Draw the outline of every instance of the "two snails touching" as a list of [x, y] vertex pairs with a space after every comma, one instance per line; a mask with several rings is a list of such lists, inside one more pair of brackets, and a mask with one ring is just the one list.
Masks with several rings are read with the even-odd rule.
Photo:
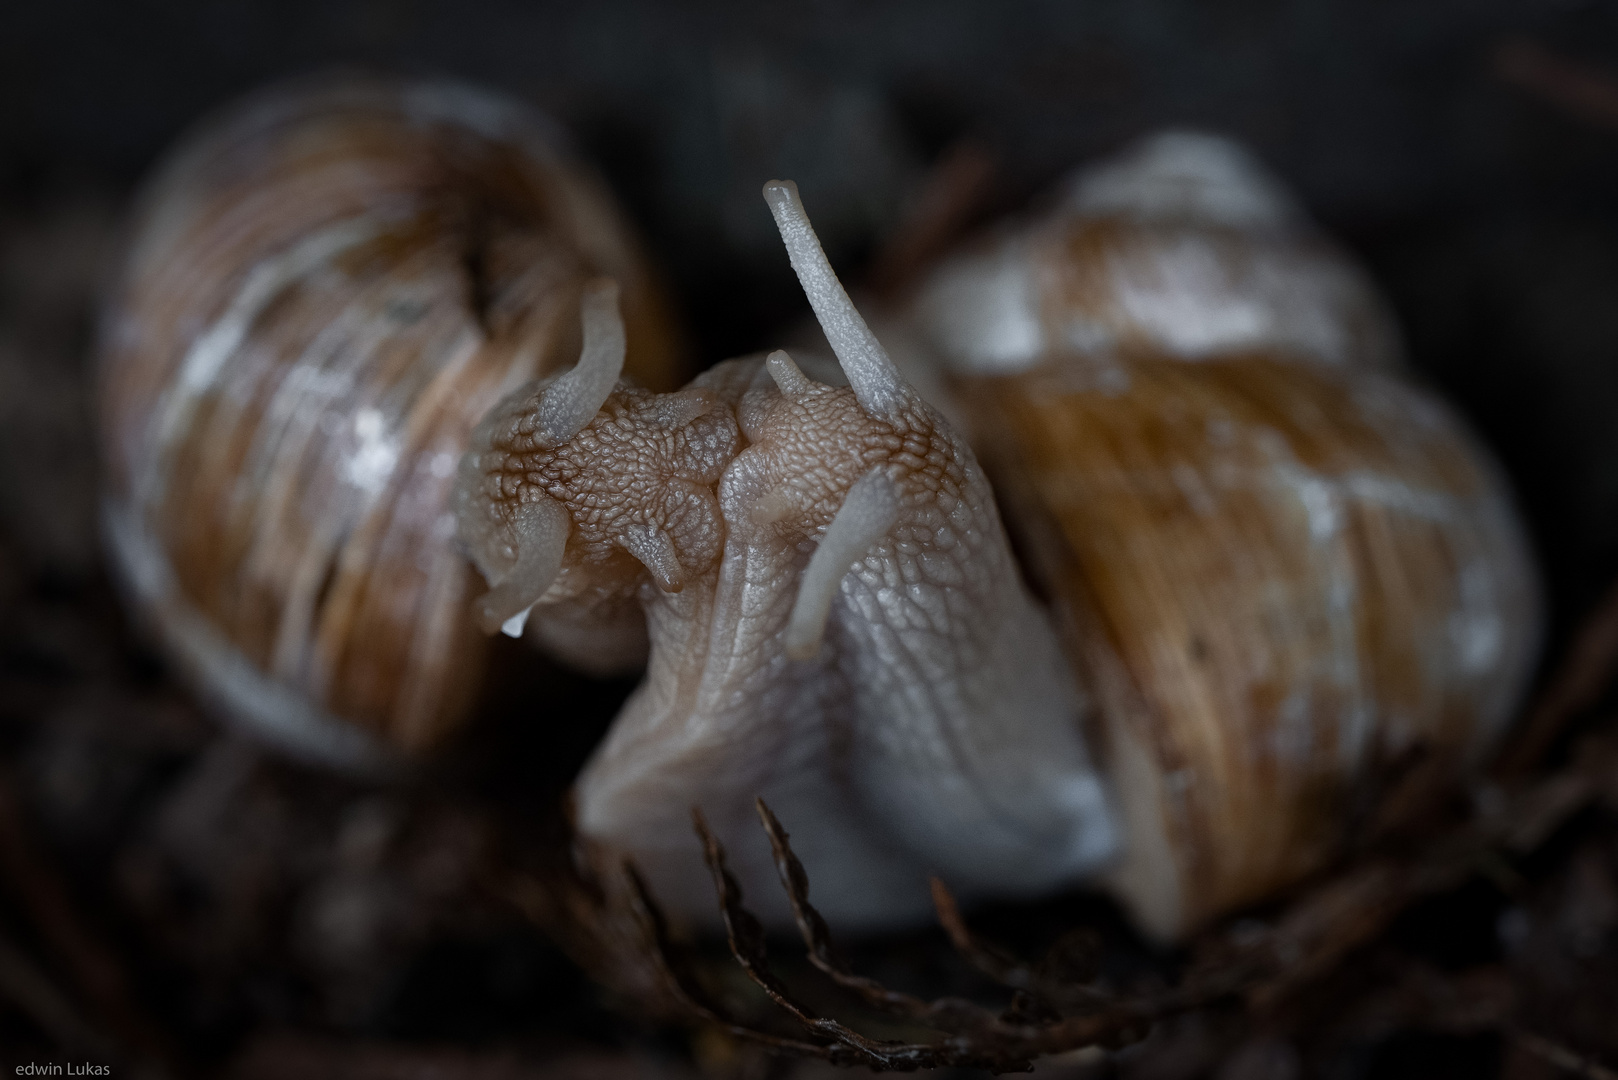
[[[1084, 175], [1050, 215], [994, 232], [942, 263], [877, 320], [891, 358], [826, 263], [793, 184], [771, 181], [764, 194], [837, 366], [780, 351], [724, 362], [671, 391], [671, 331], [624, 225], [552, 134], [508, 103], [453, 86], [346, 83], [272, 93], [229, 116], [176, 157], [149, 196], [102, 346], [108, 532], [122, 576], [183, 669], [227, 714], [306, 754], [353, 765], [426, 748], [464, 716], [483, 630], [525, 634], [601, 671], [646, 661], [646, 675], [575, 783], [576, 825], [583, 837], [634, 860], [671, 913], [703, 923], [717, 914], [688, 813], [699, 806], [766, 919], [789, 918], [754, 805], [761, 796], [788, 827], [828, 920], [851, 929], [884, 929], [926, 918], [935, 873], [964, 899], [1035, 896], [1078, 883], [1104, 883], [1151, 935], [1170, 940], [1321, 868], [1343, 847], [1356, 812], [1412, 754], [1425, 754], [1435, 785], [1477, 763], [1498, 737], [1533, 662], [1539, 619], [1535, 574], [1498, 472], [1446, 407], [1399, 377], [1397, 335], [1376, 292], [1238, 149], [1207, 136], [1166, 135]], [[467, 558], [491, 586], [478, 597]]]

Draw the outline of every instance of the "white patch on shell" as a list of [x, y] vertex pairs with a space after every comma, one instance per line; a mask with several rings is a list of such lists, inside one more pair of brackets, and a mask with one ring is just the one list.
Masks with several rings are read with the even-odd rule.
[[174, 380], [157, 407], [147, 466], [142, 473], [143, 485], [136, 495], [137, 504], [151, 505], [161, 497], [161, 484], [166, 472], [161, 465], [175, 439], [185, 430], [199, 401], [218, 382], [226, 361], [238, 351], [259, 314], [290, 285], [326, 264], [338, 254], [376, 237], [386, 223], [370, 218], [341, 223], [305, 239], [279, 255], [259, 263], [249, 273], [224, 313], [194, 340], [180, 364]]
[[[432, 475], [439, 479], [447, 479], [455, 475], [457, 469], [458, 459], [456, 453], [449, 451], [442, 451], [433, 455], [429, 465], [429, 469]], [[453, 516], [449, 519], [453, 522]]]
[[1399, 478], [1384, 473], [1352, 472], [1345, 475], [1340, 482], [1342, 487], [1351, 498], [1374, 505], [1395, 509], [1406, 515], [1425, 521], [1442, 522], [1456, 520], [1460, 509], [1454, 496], [1440, 492], [1416, 488]]
[[1064, 203], [1067, 209], [1090, 215], [1122, 213], [1145, 219], [1178, 219], [1245, 228], [1287, 228], [1300, 222], [1303, 214], [1279, 182], [1257, 159], [1232, 140], [1212, 134], [1192, 131], [1166, 131], [1141, 140], [1118, 155], [1082, 171], [1073, 179]]
[[386, 419], [380, 410], [367, 406], [358, 411], [353, 422], [354, 450], [344, 463], [345, 479], [359, 489], [373, 494], [381, 491], [392, 475], [398, 461], [401, 445], [397, 435], [389, 432]]
[[1191, 358], [1264, 340], [1276, 334], [1275, 315], [1264, 292], [1251, 294], [1235, 289], [1219, 255], [1198, 235], [1187, 235], [1165, 249], [1152, 251], [1147, 265], [1115, 259], [1108, 275], [1114, 287], [1112, 300], [1129, 321], [1148, 329], [1170, 352]]
[[1470, 674], [1486, 671], [1497, 663], [1506, 641], [1506, 630], [1498, 607], [1494, 578], [1489, 565], [1481, 560], [1470, 563], [1461, 573], [1458, 608], [1448, 617], [1448, 633], [1462, 670]]
[[1281, 704], [1276, 713], [1276, 725], [1271, 736], [1273, 752], [1280, 762], [1302, 766], [1309, 764], [1314, 751], [1315, 732], [1310, 689], [1306, 685], [1293, 691]]
[[1038, 307], [1039, 290], [1035, 282], [1027, 242], [1020, 238], [1005, 238], [986, 250], [949, 260], [932, 277], [915, 304], [932, 345], [943, 354], [950, 368], [965, 372], [1002, 375], [1032, 367], [1047, 345]]

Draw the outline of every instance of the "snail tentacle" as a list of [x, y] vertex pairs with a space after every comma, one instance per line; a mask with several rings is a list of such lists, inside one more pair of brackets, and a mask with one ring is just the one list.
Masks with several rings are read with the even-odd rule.
[[625, 326], [619, 308], [619, 286], [612, 279], [597, 279], [585, 285], [581, 298], [583, 341], [580, 358], [574, 367], [554, 379], [547, 388], [538, 412], [539, 432], [544, 443], [553, 446], [564, 442], [580, 432], [600, 410], [616, 385], [622, 371], [626, 352]]
[[530, 609], [550, 586], [560, 572], [570, 524], [569, 515], [561, 504], [550, 498], [541, 498], [523, 505], [516, 513], [514, 523], [516, 558], [514, 565], [479, 602], [479, 623], [487, 634], [499, 629], [509, 636], [520, 637]]
[[889, 532], [899, 517], [901, 491], [880, 466], [871, 470], [851, 487], [805, 569], [784, 636], [784, 649], [790, 658], [801, 661], [813, 659], [819, 650], [832, 604], [843, 578], [874, 544]]
[[804, 393], [813, 385], [812, 381], [804, 374], [790, 355], [785, 350], [776, 350], [766, 357], [766, 369], [783, 395], [791, 397]]
[[897, 412], [916, 396], [853, 304], [826, 257], [800, 199], [795, 182], [774, 180], [765, 184], [763, 192], [786, 247], [793, 268], [817, 318], [861, 406], [874, 416], [888, 416]]
[[626, 527], [620, 544], [650, 572], [656, 585], [664, 592], [677, 593], [684, 587], [686, 575], [680, 563], [673, 542], [665, 530], [648, 525], [631, 525]]

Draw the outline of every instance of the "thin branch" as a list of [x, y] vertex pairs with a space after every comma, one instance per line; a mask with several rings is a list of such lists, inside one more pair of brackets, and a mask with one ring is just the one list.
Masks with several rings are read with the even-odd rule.
[[941, 879], [934, 876], [931, 880], [931, 892], [937, 917], [955, 949], [981, 973], [1010, 988], [1027, 991], [1034, 987], [1034, 974], [1026, 964], [1002, 950], [979, 940], [968, 927], [952, 893]]
[[[926, 1067], [936, 1059], [937, 1046], [881, 1041], [867, 1038], [836, 1020], [816, 1016], [795, 999], [786, 986], [768, 967], [763, 926], [742, 904], [742, 894], [738, 883], [727, 869], [724, 850], [697, 809], [693, 808], [693, 824], [703, 844], [705, 858], [712, 873], [732, 956], [751, 979], [780, 1008], [815, 1035], [834, 1041], [865, 1057], [860, 1063], [879, 1070]], [[982, 1060], [958, 1063], [983, 1064]]]
[[643, 929], [647, 951], [664, 983], [664, 989], [669, 998], [681, 1005], [689, 1016], [714, 1026], [739, 1039], [800, 1056], [821, 1058], [839, 1064], [859, 1063], [862, 1057], [848, 1054], [845, 1048], [782, 1038], [743, 1025], [730, 1018], [707, 994], [678, 957], [667, 929], [667, 923], [648, 886], [632, 863], [626, 862], [623, 869], [630, 888], [630, 902], [632, 913]]
[[963, 999], [951, 998], [929, 1001], [887, 988], [877, 981], [855, 974], [834, 943], [825, 920], [808, 900], [809, 886], [807, 874], [791, 847], [788, 834], [761, 797], [755, 802], [762, 822], [771, 843], [775, 862], [812, 964], [841, 986], [854, 992], [873, 1007], [953, 1032], [993, 1030], [1002, 1027], [996, 1014]]

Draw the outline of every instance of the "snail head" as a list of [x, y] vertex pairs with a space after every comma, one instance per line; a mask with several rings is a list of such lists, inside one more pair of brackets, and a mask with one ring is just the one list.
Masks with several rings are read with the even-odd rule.
[[559, 603], [587, 594], [634, 592], [649, 573], [657, 588], [673, 593], [716, 564], [725, 537], [713, 488], [737, 449], [737, 426], [731, 409], [713, 391], [697, 387], [671, 394], [655, 394], [619, 380], [626, 345], [616, 283], [602, 279], [587, 286], [582, 297], [583, 348], [574, 368], [511, 394], [480, 424], [461, 466], [455, 506], [460, 540], [492, 588], [478, 603], [477, 617], [485, 631], [520, 635], [526, 615], [536, 602]]
[[[938, 570], [951, 576], [936, 548], [950, 544], [949, 514], [971, 496], [992, 504], [988, 489], [967, 493], [972, 458], [947, 425], [902, 376], [839, 283], [811, 227], [794, 183], [774, 180], [763, 188], [794, 268], [849, 385], [836, 386], [814, 381], [782, 350], [770, 354], [764, 364], [770, 380], [742, 397], [737, 416], [747, 445], [726, 474], [719, 493], [728, 523], [752, 544], [770, 541], [812, 551], [801, 577], [783, 642], [788, 655], [801, 661], [816, 656], [832, 605], [849, 570], [863, 563], [875, 577], [911, 583]], [[910, 557], [923, 555], [930, 564], [922, 568]]]

